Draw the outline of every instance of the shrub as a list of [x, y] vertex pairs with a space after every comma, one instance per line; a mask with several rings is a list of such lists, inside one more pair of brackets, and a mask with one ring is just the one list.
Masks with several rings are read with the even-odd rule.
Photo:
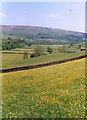
[[35, 57], [35, 53], [31, 53], [33, 54], [30, 54], [30, 58], [34, 58]]
[[49, 52], [51, 54], [53, 51], [54, 50], [50, 47], [47, 47], [47, 52]]
[[43, 46], [36, 46], [34, 49], [35, 55], [38, 56], [42, 55], [45, 51], [45, 47]]
[[24, 52], [23, 57], [23, 59], [28, 59], [29, 57], [29, 56], [28, 52]]

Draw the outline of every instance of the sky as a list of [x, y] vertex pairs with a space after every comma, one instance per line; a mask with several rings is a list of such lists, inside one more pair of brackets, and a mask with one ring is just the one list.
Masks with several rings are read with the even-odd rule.
[[2, 9], [0, 11], [0, 18], [2, 18], [2, 24], [0, 21], [0, 24], [7, 25], [20, 25], [37, 26], [45, 27], [56, 28], [69, 30], [76, 31], [85, 32], [85, 2], [3, 2], [2, 5]]

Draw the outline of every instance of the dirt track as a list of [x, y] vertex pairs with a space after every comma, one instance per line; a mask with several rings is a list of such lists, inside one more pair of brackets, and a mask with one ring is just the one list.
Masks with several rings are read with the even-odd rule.
[[39, 68], [52, 65], [59, 64], [67, 62], [76, 60], [80, 59], [85, 58], [87, 57], [87, 55], [83, 55], [85, 56], [74, 57], [76, 58], [71, 58], [63, 60], [51, 62], [47, 63], [34, 65], [28, 66], [23, 66], [19, 67], [11, 68], [0, 70], [0, 73], [12, 72], [16, 71], [27, 70], [32, 69]]

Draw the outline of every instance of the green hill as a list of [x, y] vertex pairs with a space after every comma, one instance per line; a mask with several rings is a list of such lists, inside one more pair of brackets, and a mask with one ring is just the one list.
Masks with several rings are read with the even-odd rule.
[[23, 38], [27, 40], [27, 41], [31, 41], [32, 44], [37, 44], [35, 43], [40, 44], [63, 44], [67, 43], [65, 44], [72, 43], [79, 43], [84, 41], [85, 39], [85, 34], [80, 32], [76, 32], [59, 29], [53, 28], [40, 27], [32, 26], [27, 26], [11, 25], [3, 25], [1, 26], [0, 27], [1, 29], [0, 30], [2, 30], [2, 35], [5, 36], [10, 36]]

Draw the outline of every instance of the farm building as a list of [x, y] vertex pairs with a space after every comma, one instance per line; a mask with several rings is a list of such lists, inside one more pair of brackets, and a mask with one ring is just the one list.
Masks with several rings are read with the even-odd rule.
[[87, 48], [80, 48], [80, 52], [81, 51], [87, 50]]

